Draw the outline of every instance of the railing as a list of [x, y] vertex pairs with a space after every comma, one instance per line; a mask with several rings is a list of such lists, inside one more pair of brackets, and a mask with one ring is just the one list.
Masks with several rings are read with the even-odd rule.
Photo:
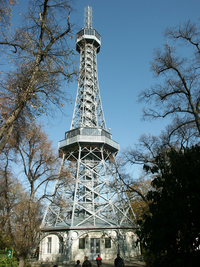
[[67, 138], [64, 140], [60, 141], [58, 145], [58, 149], [59, 149], [66, 146], [70, 145], [74, 143], [85, 142], [90, 143], [94, 142], [95, 143], [103, 143], [107, 144], [112, 147], [118, 150], [119, 150], [119, 144], [111, 139], [106, 137], [107, 136], [95, 135], [78, 135], [71, 137]]
[[100, 35], [96, 30], [92, 29], [82, 29], [82, 30], [78, 32], [76, 36], [77, 36], [77, 39], [82, 36], [85, 35], [91, 35], [92, 37], [92, 35], [96, 37], [100, 42], [101, 40], [101, 36]]

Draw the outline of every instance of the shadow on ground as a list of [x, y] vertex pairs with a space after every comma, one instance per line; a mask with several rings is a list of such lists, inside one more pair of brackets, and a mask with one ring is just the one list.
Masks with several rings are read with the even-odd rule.
[[[133, 259], [129, 261], [125, 261], [125, 267], [144, 267], [147, 265], [144, 262], [137, 258], [136, 258], [134, 259]], [[114, 267], [114, 259], [112, 263], [112, 261], [104, 261], [103, 260], [102, 267]], [[92, 267], [96, 267], [97, 266], [95, 261], [91, 261], [92, 263]]]
[[[139, 258], [134, 258], [128, 261], [125, 261], [125, 267], [144, 267], [147, 265]], [[55, 263], [46, 262], [44, 263], [35, 262], [30, 265], [33, 267], [53, 267]], [[111, 260], [107, 261], [106, 260], [102, 263], [101, 267], [114, 267], [114, 258], [112, 262]], [[60, 267], [74, 267], [75, 265], [75, 263], [57, 263], [57, 266]], [[96, 261], [91, 261], [92, 265], [92, 267], [97, 267]]]

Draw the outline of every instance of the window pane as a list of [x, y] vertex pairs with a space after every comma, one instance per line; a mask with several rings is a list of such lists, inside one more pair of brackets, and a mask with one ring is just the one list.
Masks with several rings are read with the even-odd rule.
[[80, 238], [79, 241], [79, 249], [85, 249], [85, 238]]
[[53, 238], [49, 237], [47, 239], [47, 253], [51, 253], [51, 239]]
[[111, 238], [105, 238], [105, 248], [111, 248]]
[[63, 243], [61, 242], [59, 242], [59, 254], [63, 254]]
[[94, 240], [96, 239], [92, 238], [90, 240], [90, 249], [91, 253], [94, 253]]
[[133, 234], [132, 236], [132, 247], [134, 247], [135, 249], [136, 245], [135, 240], [135, 236]]
[[100, 239], [96, 239], [96, 253], [100, 253]]

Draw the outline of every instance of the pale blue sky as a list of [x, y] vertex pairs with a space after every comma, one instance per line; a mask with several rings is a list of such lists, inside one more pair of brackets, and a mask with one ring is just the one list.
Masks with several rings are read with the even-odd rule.
[[[144, 133], [148, 134], [159, 135], [167, 122], [162, 120], [151, 122], [141, 121], [141, 118], [143, 105], [137, 102], [138, 95], [141, 90], [148, 88], [156, 82], [150, 70], [150, 61], [152, 60], [154, 48], [161, 47], [166, 42], [162, 34], [166, 27], [179, 25], [189, 19], [199, 23], [200, 13], [200, 0], [77, 0], [75, 7], [77, 11], [71, 15], [71, 21], [77, 24], [78, 30], [84, 26], [84, 8], [89, 5], [93, 10], [93, 26], [101, 36], [101, 40], [102, 44], [100, 52], [97, 57], [99, 84], [102, 102], [107, 128], [111, 128], [111, 132], [115, 141], [119, 143], [121, 149], [131, 146], [136, 143], [140, 135]], [[52, 122], [49, 126], [45, 120], [46, 130], [56, 147], [60, 140], [64, 139], [64, 133], [70, 129], [74, 106], [74, 102], [72, 105], [65, 107], [66, 117], [61, 117]], [[23, 11], [24, 7], [27, 2], [26, 0], [18, 0], [19, 4], [13, 11], [16, 19], [17, 13]], [[65, 88], [71, 95], [74, 100], [76, 96], [77, 83], [73, 83]], [[73, 43], [75, 49], [75, 37]]]

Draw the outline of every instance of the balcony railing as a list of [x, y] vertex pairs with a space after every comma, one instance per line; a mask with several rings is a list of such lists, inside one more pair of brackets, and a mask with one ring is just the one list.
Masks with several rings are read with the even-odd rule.
[[119, 144], [116, 142], [112, 140], [112, 135], [108, 132], [103, 129], [99, 128], [95, 128], [83, 127], [84, 128], [79, 128], [66, 132], [65, 136], [65, 140], [60, 141], [58, 145], [59, 150], [60, 149], [66, 146], [69, 146], [74, 144], [75, 143], [99, 143], [106, 144], [111, 147], [112, 147], [117, 150], [119, 150]]
[[100, 42], [101, 40], [101, 36], [100, 35], [96, 30], [92, 29], [83, 29], [77, 33], [76, 37], [77, 39], [84, 35], [91, 35], [92, 37], [92, 35], [96, 37]]

